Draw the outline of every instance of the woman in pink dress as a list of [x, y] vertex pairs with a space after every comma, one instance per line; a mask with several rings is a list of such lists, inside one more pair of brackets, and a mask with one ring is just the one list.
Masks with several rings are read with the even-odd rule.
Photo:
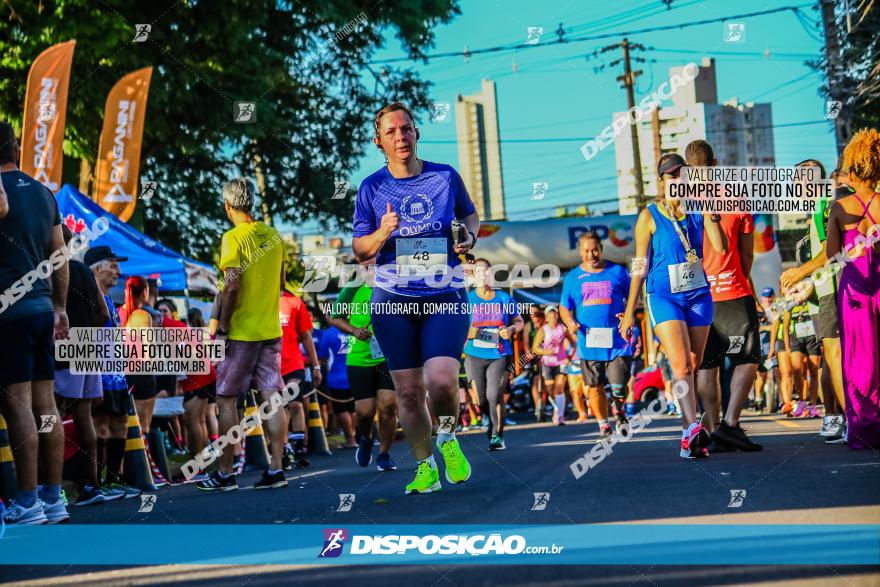
[[826, 247], [826, 252], [829, 259], [843, 251], [838, 293], [837, 299], [841, 334], [842, 366], [845, 391], [847, 428], [846, 433], [847, 444], [852, 449], [880, 449], [880, 244], [876, 244], [880, 237], [880, 200], [877, 189], [880, 178], [880, 133], [872, 129], [866, 129], [856, 133], [845, 150], [843, 168], [849, 172], [850, 185], [856, 192], [833, 203], [829, 219]]

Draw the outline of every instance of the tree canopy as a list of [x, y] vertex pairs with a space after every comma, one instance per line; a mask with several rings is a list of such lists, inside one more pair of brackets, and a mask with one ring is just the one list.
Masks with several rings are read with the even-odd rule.
[[[10, 0], [0, 5], [0, 117], [21, 126], [28, 69], [40, 52], [56, 43], [76, 38], [65, 137], [64, 180], [76, 183], [83, 158], [95, 163], [106, 97], [113, 84], [127, 72], [154, 65], [143, 142], [141, 178], [159, 182], [154, 197], [137, 205], [143, 207], [146, 231], [164, 244], [209, 262], [226, 225], [220, 193], [223, 180], [239, 175], [255, 178], [257, 159], [264, 179], [263, 208], [255, 212], [282, 223], [317, 219], [331, 226], [351, 217], [352, 198], [333, 199], [335, 180], [346, 179], [370, 144], [372, 114], [385, 103], [401, 99], [420, 112], [429, 109], [428, 85], [407, 68], [375, 70], [368, 63], [391, 30], [412, 58], [422, 58], [434, 44], [433, 28], [460, 13], [456, 0], [296, 0], [226, 0], [220, 3], [201, 0], [162, 2], [70, 0]], [[232, 114], [238, 101], [256, 103], [256, 122], [236, 123]], [[136, 25], [150, 24], [151, 29], [145, 41], [134, 42]]]

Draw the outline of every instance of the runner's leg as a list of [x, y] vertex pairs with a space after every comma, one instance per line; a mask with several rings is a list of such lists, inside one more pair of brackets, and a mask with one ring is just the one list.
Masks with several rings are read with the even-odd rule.
[[783, 405], [783, 413], [787, 414], [791, 412], [792, 408], [791, 404], [793, 395], [793, 373], [792, 360], [789, 353], [783, 350], [778, 352], [779, 378], [779, 392]]
[[566, 398], [566, 375], [561, 373], [554, 378], [553, 388], [555, 392], [554, 400], [554, 406], [558, 422], [565, 422]]
[[806, 404], [806, 392], [805, 364], [806, 355], [799, 351], [792, 351], [790, 354], [790, 359], [792, 370], [792, 400], [795, 392], [799, 398], [800, 403]]
[[379, 415], [379, 431], [380, 453], [389, 453], [390, 451], [397, 425], [397, 399], [394, 390], [388, 389], [379, 389], [377, 393], [377, 407]]
[[486, 395], [490, 418], [492, 422], [492, 427], [496, 435], [503, 436], [504, 426], [506, 411], [503, 397], [504, 391], [507, 387], [507, 361], [505, 356], [488, 362], [486, 373]]
[[[37, 471], [39, 444], [39, 436], [32, 406], [32, 382], [23, 382], [4, 385], [0, 390], [0, 398], [3, 414], [7, 424], [9, 439], [14, 459], [18, 494], [16, 500], [20, 499], [23, 493], [36, 492], [37, 484]], [[27, 507], [34, 505], [30, 503]]]
[[468, 355], [465, 355], [465, 369], [468, 379], [473, 382], [479, 399], [478, 404], [482, 414], [489, 416], [490, 422], [487, 432], [488, 437], [491, 438], [493, 431], [498, 429], [497, 424], [496, 417], [490, 408], [487, 395], [488, 379], [488, 369], [492, 361]]
[[703, 408], [703, 414], [701, 421], [704, 428], [710, 433], [715, 431], [717, 421], [720, 416], [720, 401], [721, 397], [719, 376], [720, 378], [719, 367], [708, 369], [701, 369], [697, 371], [696, 382], [699, 398]]
[[840, 338], [838, 337], [833, 338], [827, 337], [822, 339], [823, 355], [830, 371], [831, 381], [831, 385], [837, 405], [841, 407], [841, 414], [845, 413], [842, 408], [845, 404], [841, 357]]
[[397, 395], [399, 417], [414, 456], [417, 461], [426, 459], [432, 455], [431, 440], [431, 420], [426, 401], [427, 397], [427, 392], [422, 368], [394, 370], [391, 373]]
[[821, 357], [813, 354], [807, 356], [806, 367], [810, 380], [807, 400], [809, 404], [815, 406], [818, 402], [819, 374], [819, 365]]
[[586, 410], [584, 406], [584, 388], [582, 376], [578, 374], [569, 374], [568, 379], [569, 387], [571, 391], [572, 401], [578, 413], [578, 422], [585, 422], [587, 418]]
[[72, 412], [73, 419], [76, 426], [79, 438], [79, 446], [81, 450], [85, 452], [85, 460], [86, 464], [82, 480], [87, 484], [97, 488], [98, 484], [97, 455], [96, 450], [97, 441], [95, 428], [92, 420], [91, 407], [92, 399], [81, 399], [74, 401]]
[[749, 363], [738, 365], [734, 367], [731, 379], [731, 396], [727, 411], [723, 420], [730, 426], [737, 426], [739, 421], [744, 404], [747, 396], [757, 375], [757, 365]]
[[[655, 331], [666, 353], [673, 376], [673, 391], [676, 383], [683, 382], [688, 393], [679, 400], [682, 411], [682, 420], [683, 428], [687, 428], [696, 421], [696, 401], [694, 359], [691, 352], [690, 339], [686, 323], [682, 320], [667, 320], [655, 326]], [[709, 327], [702, 327], [707, 331]]]
[[[55, 424], [51, 430], [39, 432], [39, 460], [43, 467], [45, 478], [42, 485], [45, 491], [53, 488], [58, 495], [50, 495], [51, 502], [57, 501], [60, 494], [62, 479], [64, 444], [64, 433], [62, 421], [58, 412], [54, 396], [54, 380], [40, 380], [31, 382], [33, 413], [33, 417], [39, 420], [44, 416], [53, 416]], [[41, 491], [41, 499], [46, 499]]]

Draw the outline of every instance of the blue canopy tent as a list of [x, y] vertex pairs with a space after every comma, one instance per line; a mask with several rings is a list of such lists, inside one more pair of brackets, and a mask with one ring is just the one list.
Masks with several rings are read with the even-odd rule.
[[218, 291], [216, 270], [209, 265], [187, 258], [136, 230], [113, 214], [106, 211], [95, 202], [70, 185], [65, 184], [56, 195], [61, 218], [75, 234], [87, 227], [91, 227], [97, 218], [105, 217], [109, 223], [108, 231], [92, 242], [90, 246], [105, 245], [111, 247], [115, 253], [129, 259], [119, 265], [124, 276], [139, 275], [145, 278], [159, 280], [159, 290], [166, 293], [183, 292], [189, 295], [214, 295]]

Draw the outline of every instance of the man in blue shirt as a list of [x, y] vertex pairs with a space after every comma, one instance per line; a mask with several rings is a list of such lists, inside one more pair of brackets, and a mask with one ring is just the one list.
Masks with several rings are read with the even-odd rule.
[[561, 319], [568, 326], [570, 335], [577, 335], [578, 352], [582, 362], [582, 375], [588, 394], [591, 409], [596, 416], [600, 427], [600, 439], [612, 435], [611, 427], [608, 423], [608, 407], [604, 387], [610, 384], [617, 415], [618, 432], [627, 422], [624, 406], [632, 359], [632, 345], [621, 337], [618, 328], [619, 320], [625, 309], [630, 285], [630, 279], [625, 267], [603, 260], [601, 238], [593, 231], [580, 236], [579, 247], [582, 263], [565, 276], [560, 306]]

